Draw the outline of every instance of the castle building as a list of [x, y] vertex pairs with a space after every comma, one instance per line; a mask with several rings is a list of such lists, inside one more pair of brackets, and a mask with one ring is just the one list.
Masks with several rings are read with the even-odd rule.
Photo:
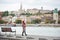
[[27, 13], [35, 14], [39, 12], [39, 10], [35, 8], [31, 9], [27, 9]]

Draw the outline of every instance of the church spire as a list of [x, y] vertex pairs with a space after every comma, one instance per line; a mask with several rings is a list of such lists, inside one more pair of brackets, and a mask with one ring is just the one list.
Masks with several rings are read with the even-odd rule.
[[20, 5], [20, 10], [22, 10], [22, 1]]
[[23, 13], [22, 12], [22, 2], [20, 2], [20, 5], [19, 14]]

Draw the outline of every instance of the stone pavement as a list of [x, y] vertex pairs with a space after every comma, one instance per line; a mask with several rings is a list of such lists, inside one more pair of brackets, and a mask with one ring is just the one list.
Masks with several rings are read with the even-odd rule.
[[22, 36], [21, 35], [13, 36], [9, 35], [11, 36], [0, 36], [0, 40], [60, 40], [60, 37], [56, 37], [44, 36], [34, 35]]

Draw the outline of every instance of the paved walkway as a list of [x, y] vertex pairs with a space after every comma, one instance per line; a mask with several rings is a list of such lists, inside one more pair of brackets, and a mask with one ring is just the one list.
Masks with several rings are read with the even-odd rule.
[[9, 35], [11, 36], [0, 36], [0, 40], [60, 40], [60, 37], [57, 37], [45, 36], [33, 35], [23, 36], [19, 35], [13, 36]]

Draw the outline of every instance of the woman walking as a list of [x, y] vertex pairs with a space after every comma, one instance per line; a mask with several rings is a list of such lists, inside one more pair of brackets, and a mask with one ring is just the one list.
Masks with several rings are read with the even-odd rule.
[[26, 23], [23, 19], [22, 24], [23, 32], [22, 30], [22, 35], [23, 37], [25, 33], [25, 36], [27, 36], [26, 31]]

